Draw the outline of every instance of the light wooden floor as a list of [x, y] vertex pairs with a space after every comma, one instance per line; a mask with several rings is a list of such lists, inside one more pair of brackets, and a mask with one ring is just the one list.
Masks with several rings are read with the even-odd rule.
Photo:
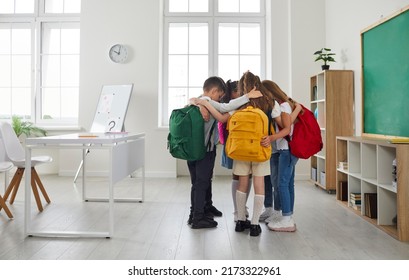
[[[217, 219], [219, 226], [214, 229], [192, 230], [186, 223], [189, 211], [190, 186], [188, 176], [175, 179], [146, 179], [146, 195], [144, 203], [115, 203], [115, 230], [114, 237], [110, 239], [98, 238], [53, 238], [27, 237], [23, 235], [24, 193], [24, 185], [22, 185], [15, 203], [10, 208], [15, 216], [15, 220], [9, 220], [3, 211], [0, 212], [0, 259], [17, 260], [52, 260], [56, 259], [129, 260], [139, 259], [152, 260], [181, 259], [231, 260], [236, 259], [316, 260], [409, 259], [409, 243], [399, 242], [336, 202], [335, 197], [305, 181], [296, 181], [296, 203], [294, 216], [297, 226], [296, 233], [280, 233], [269, 231], [263, 223], [261, 237], [251, 237], [246, 233], [235, 233], [232, 211], [232, 203], [229, 177], [215, 177], [213, 187], [214, 204], [223, 212], [223, 217]], [[41, 176], [53, 203], [46, 206], [44, 212], [39, 214], [33, 204], [33, 224], [38, 228], [65, 230], [107, 230], [107, 203], [99, 202], [82, 202], [80, 180], [74, 185], [71, 178], [52, 176]], [[138, 196], [140, 189], [140, 178], [128, 178], [116, 185], [115, 191], [118, 196]], [[106, 190], [107, 184], [103, 178], [91, 178], [88, 185], [90, 194], [101, 194], [101, 190]], [[251, 210], [251, 198], [249, 204]]]

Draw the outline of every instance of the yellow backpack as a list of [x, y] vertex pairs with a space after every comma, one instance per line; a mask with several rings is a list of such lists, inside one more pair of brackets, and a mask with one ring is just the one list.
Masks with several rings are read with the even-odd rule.
[[237, 111], [229, 118], [227, 126], [228, 134], [227, 140], [225, 146], [226, 155], [235, 160], [258, 162], [262, 162], [270, 159], [271, 155], [271, 146], [267, 147], [263, 147], [261, 144], [262, 137], [274, 133], [274, 129], [271, 122], [271, 117], [269, 117], [260, 109], [249, 106], [247, 108]]

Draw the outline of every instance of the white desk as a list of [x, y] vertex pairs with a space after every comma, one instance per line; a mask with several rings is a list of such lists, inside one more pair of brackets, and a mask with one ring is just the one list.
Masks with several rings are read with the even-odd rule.
[[[32, 236], [61, 237], [67, 237], [71, 236], [82, 237], [112, 237], [114, 229], [114, 201], [135, 201], [142, 202], [144, 199], [144, 189], [145, 173], [144, 169], [145, 159], [145, 133], [135, 134], [91, 134], [97, 137], [84, 137], [87, 135], [81, 134], [70, 134], [57, 136], [29, 138], [26, 139], [26, 159], [25, 166], [26, 170], [31, 170], [31, 153], [33, 149], [82, 149], [82, 158], [83, 162], [82, 175], [82, 189], [83, 199], [87, 201], [108, 201], [109, 205], [109, 229], [105, 232], [98, 232], [64, 231], [60, 232], [52, 231], [36, 231], [31, 229], [31, 172], [25, 172], [25, 235]], [[86, 195], [86, 149], [105, 149], [109, 151], [109, 191], [108, 198], [100, 199], [88, 198]], [[136, 198], [114, 199], [114, 185], [118, 182], [126, 177], [136, 170], [142, 168], [142, 193], [140, 198]]]

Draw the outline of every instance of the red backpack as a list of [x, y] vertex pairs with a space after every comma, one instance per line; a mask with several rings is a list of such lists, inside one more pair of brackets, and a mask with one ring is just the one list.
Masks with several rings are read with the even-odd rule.
[[323, 147], [323, 143], [321, 135], [321, 131], [316, 119], [313, 113], [308, 109], [301, 105], [304, 113], [300, 112], [297, 117], [298, 121], [294, 125], [293, 133], [289, 146], [291, 153], [295, 156], [302, 159], [307, 159], [313, 155], [319, 152]]

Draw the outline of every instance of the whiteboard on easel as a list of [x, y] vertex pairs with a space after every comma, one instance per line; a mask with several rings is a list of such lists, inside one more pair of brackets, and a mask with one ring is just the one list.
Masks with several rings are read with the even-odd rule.
[[125, 85], [104, 85], [102, 89], [100, 97], [95, 115], [90, 131], [91, 132], [101, 133], [106, 132], [119, 132], [124, 131], [124, 123], [133, 87], [133, 84], [129, 84]]

